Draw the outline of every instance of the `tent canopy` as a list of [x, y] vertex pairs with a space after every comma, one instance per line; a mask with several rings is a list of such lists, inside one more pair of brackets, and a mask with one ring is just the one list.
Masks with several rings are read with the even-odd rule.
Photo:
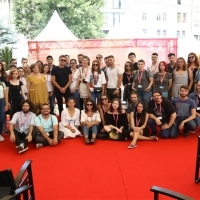
[[76, 40], [78, 39], [67, 27], [61, 19], [57, 12], [58, 11], [54, 11], [54, 12], [51, 18], [46, 26], [42, 31], [34, 40], [35, 41], [57, 41], [72, 40]]

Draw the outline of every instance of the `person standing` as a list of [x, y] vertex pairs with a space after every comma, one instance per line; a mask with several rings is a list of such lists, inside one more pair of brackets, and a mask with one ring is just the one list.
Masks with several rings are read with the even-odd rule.
[[159, 64], [158, 59], [158, 54], [157, 53], [153, 53], [151, 56], [152, 62], [151, 66], [149, 66], [147, 67], [147, 71], [148, 71], [153, 75], [160, 70], [158, 68]]
[[50, 70], [51, 72], [53, 68], [56, 67], [53, 63], [53, 57], [50, 55], [48, 55], [46, 59], [46, 61], [49, 67], [50, 67]]
[[176, 66], [175, 59], [175, 54], [173, 53], [169, 53], [168, 56], [169, 63], [167, 64], [168, 72], [172, 74]]
[[112, 99], [117, 98], [121, 99], [121, 88], [120, 88], [122, 83], [123, 75], [123, 70], [121, 66], [115, 65], [115, 60], [113, 55], [111, 55], [107, 57], [107, 61], [109, 66], [106, 71], [107, 85], [106, 91], [108, 96], [109, 96], [110, 100], [114, 100]]
[[131, 64], [131, 70], [133, 71], [138, 70], [138, 63], [134, 60], [136, 60], [136, 54], [134, 52], [130, 52], [128, 55], [128, 59], [130, 60]]
[[62, 54], [59, 58], [59, 64], [57, 67], [53, 68], [51, 73], [52, 77], [52, 82], [54, 86], [54, 90], [55, 96], [57, 100], [58, 104], [58, 105], [59, 112], [60, 116], [63, 109], [63, 101], [62, 97], [64, 97], [66, 102], [67, 102], [67, 100], [71, 95], [70, 91], [70, 87], [69, 87], [71, 83], [72, 79], [72, 73], [71, 69], [65, 66], [66, 60], [65, 56], [63, 55]]

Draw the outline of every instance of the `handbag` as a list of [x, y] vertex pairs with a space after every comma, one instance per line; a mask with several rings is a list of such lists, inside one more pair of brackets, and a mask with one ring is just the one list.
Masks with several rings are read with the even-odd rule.
[[102, 93], [102, 87], [94, 87], [94, 92], [97, 93]]
[[117, 133], [115, 129], [112, 129], [112, 130], [108, 132], [109, 139], [114, 140], [119, 140], [119, 133]]

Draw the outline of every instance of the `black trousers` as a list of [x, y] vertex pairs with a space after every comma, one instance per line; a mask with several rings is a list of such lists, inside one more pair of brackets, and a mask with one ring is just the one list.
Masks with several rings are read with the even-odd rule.
[[14, 129], [15, 139], [16, 139], [15, 142], [18, 147], [21, 143], [24, 143], [25, 148], [26, 147], [28, 143], [28, 140], [24, 138], [28, 137], [27, 136], [27, 134], [23, 133], [25, 132], [21, 133]]
[[[37, 129], [35, 129], [34, 134], [34, 141], [37, 143], [35, 144], [40, 143], [44, 146], [48, 146], [49, 144], [47, 140], [42, 136]], [[64, 133], [60, 131], [58, 131], [58, 134], [57, 139], [59, 143], [60, 141], [64, 136]], [[53, 132], [54, 131], [49, 132], [49, 136], [47, 136], [51, 139], [55, 138], [54, 137]]]
[[109, 97], [111, 101], [115, 98], [117, 98], [121, 100], [121, 87], [119, 90], [119, 94], [118, 95], [114, 95], [113, 92], [117, 89], [115, 88], [114, 88], [110, 89], [112, 88], [108, 88], [107, 87], [106, 92]]
[[57, 100], [58, 107], [60, 116], [61, 114], [61, 113], [63, 110], [63, 99], [62, 99], [64, 96], [66, 102], [68, 98], [72, 96], [70, 91], [69, 88], [67, 89], [65, 93], [61, 93], [57, 88], [55, 88], [54, 93]]

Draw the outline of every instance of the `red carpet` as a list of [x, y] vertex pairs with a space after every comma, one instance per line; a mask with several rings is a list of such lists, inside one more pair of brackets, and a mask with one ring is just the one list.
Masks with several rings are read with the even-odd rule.
[[[83, 138], [64, 140], [56, 147], [46, 147], [39, 149], [35, 149], [35, 144], [29, 144], [29, 150], [20, 156], [15, 149], [15, 145], [9, 141], [9, 136], [5, 136], [6, 140], [0, 143], [0, 170], [7, 168], [12, 168], [15, 176], [25, 160], [29, 159], [33, 160], [32, 166], [34, 179], [36, 198], [38, 200], [43, 200], [50, 199], [54, 200], [69, 199], [85, 199], [89, 200], [98, 199], [153, 199], [153, 194], [149, 189], [154, 185], [167, 188], [187, 195], [196, 199], [200, 199], [200, 185], [194, 184], [194, 179], [197, 145], [197, 134], [190, 134], [189, 138], [184, 138], [181, 136], [173, 140], [169, 139], [165, 140], [161, 139], [157, 142], [147, 141], [139, 141], [137, 149], [129, 150], [126, 148], [129, 142], [123, 142], [105, 141], [97, 140], [96, 144], [87, 146], [83, 143]], [[161, 199], [168, 199], [165, 197], [161, 196]]]

